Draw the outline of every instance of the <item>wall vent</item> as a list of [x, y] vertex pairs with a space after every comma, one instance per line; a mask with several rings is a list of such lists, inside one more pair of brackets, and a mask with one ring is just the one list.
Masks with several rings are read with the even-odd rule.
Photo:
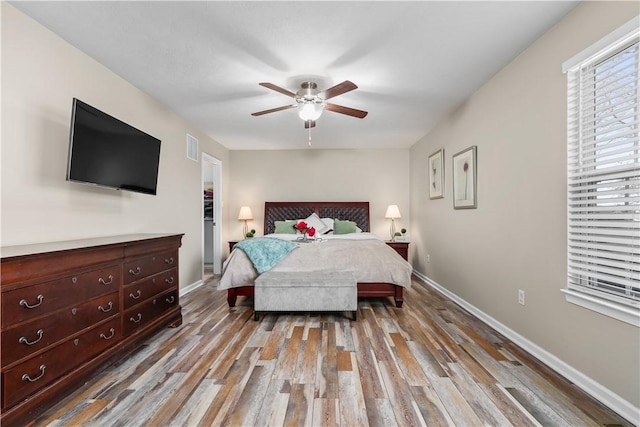
[[198, 145], [198, 139], [189, 134], [186, 134], [186, 150], [187, 158], [193, 160], [197, 162], [198, 160], [198, 152], [199, 154]]

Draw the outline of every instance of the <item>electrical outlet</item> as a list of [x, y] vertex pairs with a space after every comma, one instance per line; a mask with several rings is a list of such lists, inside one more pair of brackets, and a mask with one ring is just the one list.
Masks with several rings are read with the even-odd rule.
[[524, 305], [525, 305], [525, 291], [523, 290], [519, 290], [518, 293], [518, 300], [519, 304]]
[[426, 262], [429, 263], [430, 263], [430, 254], [427, 254], [426, 257]]

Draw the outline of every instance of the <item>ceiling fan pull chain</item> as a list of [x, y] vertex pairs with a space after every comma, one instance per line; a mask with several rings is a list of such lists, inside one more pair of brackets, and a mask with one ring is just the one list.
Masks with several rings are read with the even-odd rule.
[[309, 127], [308, 130], [308, 147], [311, 147], [312, 143], [311, 138], [311, 127]]

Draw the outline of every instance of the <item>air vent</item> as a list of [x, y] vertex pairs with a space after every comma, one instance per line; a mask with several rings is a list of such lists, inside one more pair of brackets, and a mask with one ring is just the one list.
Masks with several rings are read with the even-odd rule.
[[193, 135], [186, 134], [186, 146], [187, 158], [188, 158], [197, 162], [198, 160], [198, 139], [192, 136]]

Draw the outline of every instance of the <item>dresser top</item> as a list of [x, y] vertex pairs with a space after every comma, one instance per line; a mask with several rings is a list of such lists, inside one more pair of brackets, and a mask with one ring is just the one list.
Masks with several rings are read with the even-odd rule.
[[4, 259], [29, 255], [39, 254], [79, 249], [105, 246], [130, 242], [137, 242], [147, 240], [156, 239], [174, 236], [181, 236], [184, 234], [168, 233], [165, 234], [143, 233], [131, 234], [72, 240], [40, 243], [21, 245], [0, 247], [0, 257]]

